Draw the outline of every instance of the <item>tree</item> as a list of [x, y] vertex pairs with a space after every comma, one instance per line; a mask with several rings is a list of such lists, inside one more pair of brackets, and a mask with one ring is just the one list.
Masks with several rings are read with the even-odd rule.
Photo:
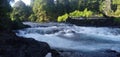
[[112, 0], [112, 4], [117, 6], [116, 7], [114, 10], [114, 13], [115, 17], [120, 17], [120, 0]]
[[35, 15], [37, 18], [37, 20], [35, 21], [40, 22], [51, 21], [49, 20], [53, 19], [54, 15], [55, 17], [54, 7], [55, 9], [54, 4], [54, 0], [34, 0], [33, 7], [33, 11]]
[[1, 14], [0, 12], [0, 18], [5, 17], [7, 17], [9, 12], [12, 10], [10, 5], [9, 4], [10, 0], [0, 0], [0, 10]]
[[[100, 10], [102, 12], [106, 15], [110, 17], [120, 17], [120, 0], [104, 0], [101, 5]], [[114, 7], [113, 8], [113, 6], [114, 6]]]
[[5, 30], [6, 30], [6, 31], [11, 29], [11, 21], [9, 17], [9, 14], [11, 10], [12, 10], [10, 4], [9, 6], [9, 2], [12, 0], [0, 0], [0, 31]]
[[14, 6], [13, 5], [13, 10], [11, 14], [11, 18], [14, 22], [14, 20], [27, 21], [29, 16], [30, 16], [31, 12], [32, 9], [28, 6], [26, 6], [24, 2], [20, 0], [21, 1], [16, 2]]
[[[79, 10], [79, 7], [81, 3], [79, 1], [81, 0], [69, 0], [70, 11]], [[79, 3], [80, 3], [80, 4], [79, 5]]]

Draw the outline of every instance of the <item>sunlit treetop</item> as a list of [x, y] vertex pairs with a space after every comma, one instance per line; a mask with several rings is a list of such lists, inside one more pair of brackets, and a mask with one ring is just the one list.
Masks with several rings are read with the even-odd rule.
[[112, 4], [120, 4], [120, 0], [112, 0]]

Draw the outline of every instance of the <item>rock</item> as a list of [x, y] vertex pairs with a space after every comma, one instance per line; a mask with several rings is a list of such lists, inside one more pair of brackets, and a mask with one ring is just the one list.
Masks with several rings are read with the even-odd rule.
[[117, 53], [117, 51], [109, 49], [105, 51], [108, 53]]
[[116, 57], [120, 57], [120, 53], [116, 55], [118, 56]]
[[44, 57], [49, 51], [50, 53], [50, 48], [48, 44], [44, 42], [38, 42], [33, 39], [28, 39], [30, 38], [26, 39], [28, 38], [16, 38], [14, 39], [15, 38], [6, 40], [6, 42], [2, 45], [0, 45], [0, 55], [3, 57]]
[[31, 38], [26, 38], [18, 37], [12, 33], [0, 33], [0, 57], [44, 57], [48, 54], [46, 53], [50, 53], [50, 51], [54, 57], [54, 54], [57, 54], [57, 52], [55, 53], [56, 52], [51, 52], [51, 50], [50, 46], [46, 43], [44, 42], [40, 42], [35, 40]]
[[51, 49], [52, 57], [60, 57], [60, 54], [58, 53], [59, 52], [53, 49]]
[[109, 49], [105, 51], [108, 53], [112, 53], [116, 54], [116, 57], [120, 57], [120, 52], [118, 52], [115, 50], [113, 50]]
[[72, 30], [68, 30], [65, 32], [70, 33], [76, 33], [76, 32]]

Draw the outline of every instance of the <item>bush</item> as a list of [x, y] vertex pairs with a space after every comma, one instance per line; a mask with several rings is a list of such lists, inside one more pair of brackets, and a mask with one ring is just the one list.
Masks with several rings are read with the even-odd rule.
[[83, 14], [83, 12], [78, 11], [80, 10], [75, 10], [75, 11], [70, 13], [69, 16], [72, 17], [81, 17]]
[[87, 8], [83, 11], [75, 10], [75, 11], [70, 13], [69, 16], [72, 17], [91, 17], [93, 13], [91, 10], [90, 12]]
[[68, 14], [67, 13], [63, 15], [58, 17], [57, 20], [59, 22], [65, 22], [68, 17]]
[[87, 7], [83, 12], [83, 17], [91, 17], [93, 13], [92, 11], [88, 11]]

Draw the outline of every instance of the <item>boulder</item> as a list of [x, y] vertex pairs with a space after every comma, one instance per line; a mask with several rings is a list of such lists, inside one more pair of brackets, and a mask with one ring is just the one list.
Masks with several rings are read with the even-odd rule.
[[52, 51], [50, 47], [47, 43], [43, 42], [40, 42], [35, 40], [31, 38], [28, 38], [18, 37], [12, 33], [0, 33], [0, 57], [45, 57], [48, 53], [52, 53], [52, 55], [56, 54], [55, 55], [54, 57], [56, 56], [57, 52], [53, 52], [53, 49]]

